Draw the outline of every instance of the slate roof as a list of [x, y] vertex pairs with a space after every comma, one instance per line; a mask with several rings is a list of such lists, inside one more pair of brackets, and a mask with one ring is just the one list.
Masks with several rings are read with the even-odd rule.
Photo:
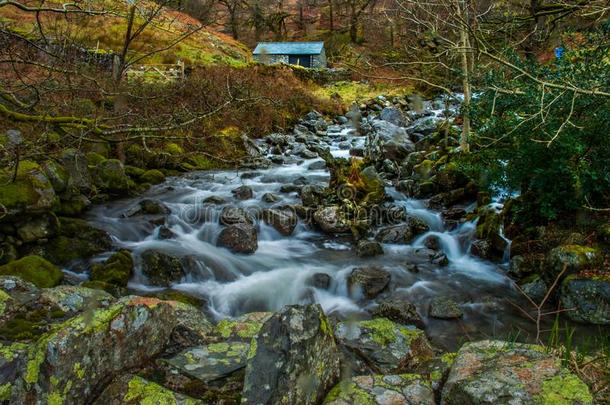
[[258, 44], [253, 52], [254, 55], [266, 54], [273, 55], [320, 55], [324, 47], [324, 42], [262, 42]]

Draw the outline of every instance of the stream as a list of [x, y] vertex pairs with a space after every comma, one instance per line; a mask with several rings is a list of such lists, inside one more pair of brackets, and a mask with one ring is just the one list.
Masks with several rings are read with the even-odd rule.
[[[141, 253], [153, 249], [189, 259], [188, 274], [171, 288], [204, 298], [208, 305], [206, 310], [217, 319], [236, 316], [253, 311], [275, 311], [289, 304], [318, 302], [327, 314], [339, 318], [368, 318], [378, 299], [389, 294], [406, 299], [414, 304], [426, 325], [426, 331], [433, 343], [450, 350], [457, 349], [463, 341], [490, 338], [509, 339], [519, 331], [531, 332], [535, 326], [520, 314], [515, 304], [524, 302], [505, 273], [505, 265], [485, 261], [469, 254], [470, 244], [474, 237], [476, 220], [449, 227], [445, 225], [440, 212], [428, 209], [426, 201], [411, 199], [388, 185], [385, 192], [394, 199], [394, 204], [404, 208], [409, 214], [425, 221], [431, 231], [417, 237], [410, 245], [383, 244], [384, 255], [362, 259], [356, 255], [350, 236], [330, 236], [310, 227], [300, 220], [291, 236], [284, 236], [261, 220], [255, 220], [258, 231], [258, 249], [252, 255], [236, 254], [215, 245], [222, 226], [218, 221], [223, 206], [233, 205], [252, 210], [281, 205], [301, 204], [298, 192], [280, 192], [282, 186], [298, 184], [328, 185], [329, 174], [320, 158], [305, 159], [287, 152], [286, 163], [263, 169], [197, 172], [171, 178], [140, 196], [99, 205], [90, 211], [89, 219], [93, 225], [109, 232], [117, 248], [131, 249], [136, 261], [136, 273], [128, 287], [137, 292], [155, 291], [140, 270], [139, 262]], [[371, 300], [348, 288], [347, 279], [354, 267], [380, 266], [391, 274], [391, 281], [385, 293]], [[325, 136], [320, 137], [321, 146], [329, 146], [334, 157], [349, 157], [350, 149], [363, 145], [366, 138], [358, 136], [349, 124], [329, 125]], [[429, 302], [436, 296], [449, 296], [459, 304], [465, 315], [459, 320], [444, 320], [428, 317]], [[144, 199], [160, 201], [172, 211], [161, 222], [145, 215], [125, 217], [125, 213], [133, 210]], [[436, 236], [449, 264], [445, 266], [434, 265], [424, 244], [428, 236]], [[254, 193], [253, 199], [237, 200], [231, 191], [242, 185], [251, 187]], [[316, 273], [326, 273], [330, 278], [329, 288], [318, 288], [311, 281]], [[174, 232], [171, 239], [163, 239], [158, 236], [162, 224]], [[270, 204], [260, 198], [266, 193], [275, 193], [281, 200]], [[212, 196], [226, 200], [226, 204], [210, 205], [202, 202]], [[417, 265], [418, 272], [409, 271], [413, 264]], [[96, 258], [102, 261], [107, 255]]]

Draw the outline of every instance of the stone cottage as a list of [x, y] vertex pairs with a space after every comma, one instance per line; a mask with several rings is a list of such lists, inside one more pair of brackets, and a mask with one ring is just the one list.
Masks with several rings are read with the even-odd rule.
[[253, 52], [253, 58], [258, 62], [268, 64], [284, 63], [288, 64], [297, 65], [307, 68], [326, 68], [327, 64], [324, 45], [324, 42], [262, 42], [258, 44]]

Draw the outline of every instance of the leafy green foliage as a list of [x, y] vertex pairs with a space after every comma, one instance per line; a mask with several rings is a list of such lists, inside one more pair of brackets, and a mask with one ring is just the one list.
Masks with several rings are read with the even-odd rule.
[[[483, 186], [521, 193], [521, 211], [530, 213], [530, 221], [550, 220], [588, 205], [602, 207], [610, 206], [610, 98], [600, 95], [579, 93], [570, 89], [575, 88], [608, 92], [610, 88], [610, 29], [585, 34], [575, 33], [565, 37], [572, 40], [563, 58], [546, 64], [523, 60], [513, 54], [510, 61], [540, 80], [558, 84], [567, 88], [555, 88], [544, 86], [512, 69], [490, 72], [486, 79], [486, 91], [477, 98], [472, 106], [476, 131], [473, 141], [476, 146], [475, 151], [464, 164], [472, 173], [483, 172], [485, 176], [479, 178]], [[511, 90], [511, 95], [496, 89]]]

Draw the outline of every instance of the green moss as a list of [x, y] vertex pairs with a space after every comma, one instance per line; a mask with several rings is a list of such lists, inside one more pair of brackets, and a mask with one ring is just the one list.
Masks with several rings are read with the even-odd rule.
[[10, 400], [12, 393], [12, 388], [13, 388], [11, 383], [5, 383], [7, 384], [0, 385], [0, 401], [6, 401]]
[[47, 405], [63, 405], [64, 401], [63, 397], [59, 393], [53, 392], [48, 395], [47, 400]]
[[541, 395], [536, 399], [536, 403], [547, 405], [561, 405], [563, 404], [570, 405], [575, 403], [586, 404], [592, 403], [593, 399], [586, 384], [577, 377], [571, 374], [567, 375], [558, 375], [550, 379], [543, 382]]
[[175, 143], [168, 143], [164, 145], [163, 150], [165, 152], [170, 154], [171, 155], [181, 155], [185, 154], [183, 148]]
[[255, 336], [259, 331], [262, 325], [260, 322], [247, 321], [243, 322], [233, 321], [224, 319], [217, 324], [216, 328], [218, 332], [221, 336], [225, 338], [229, 338], [233, 333], [242, 338], [251, 338]]
[[195, 154], [190, 156], [186, 159], [186, 162], [182, 165], [185, 169], [190, 170], [210, 170], [214, 169], [219, 168], [220, 165], [216, 162], [202, 155]]
[[257, 352], [257, 338], [253, 338], [251, 341], [249, 351], [248, 349], [247, 359], [249, 360], [255, 357], [255, 356]]
[[165, 180], [165, 176], [161, 171], [154, 169], [145, 172], [140, 176], [139, 180], [144, 183], [154, 184], [158, 184], [164, 182]]
[[228, 351], [229, 349], [229, 345], [230, 344], [222, 342], [224, 343], [219, 343], [211, 344], [207, 346], [209, 352], [212, 353], [223, 353]]
[[146, 170], [138, 167], [133, 166], [125, 165], [124, 170], [125, 168], [125, 173], [132, 178], [137, 179], [139, 179], [145, 172], [146, 174]]
[[139, 377], [133, 377], [128, 384], [128, 390], [123, 399], [126, 403], [132, 401], [143, 405], [173, 405], [177, 403], [174, 393], [157, 384], [145, 380]]
[[398, 325], [386, 318], [378, 318], [359, 322], [359, 323], [362, 328], [365, 328], [371, 331], [371, 336], [374, 342], [382, 346], [385, 346], [392, 343], [396, 341], [396, 333], [398, 330]]
[[452, 352], [448, 353], [445, 353], [440, 357], [442, 362], [446, 364], [447, 366], [451, 366], [454, 362], [458, 354], [457, 352]]
[[348, 380], [344, 380], [335, 386], [328, 394], [324, 401], [324, 404], [338, 400], [342, 400], [350, 404], [367, 405], [375, 405], [376, 403], [373, 397], [368, 393], [359, 387], [355, 382]]
[[1, 179], [2, 185], [0, 185], [0, 203], [10, 211], [12, 209], [24, 209], [29, 206], [35, 205], [39, 198], [39, 195], [31, 183], [26, 181], [21, 180], [11, 183], [5, 184], [7, 179]]
[[132, 273], [134, 265], [130, 251], [122, 250], [110, 256], [103, 264], [93, 265], [91, 271], [91, 281], [97, 281], [122, 287], [126, 287]]
[[86, 154], [86, 157], [88, 165], [92, 166], [96, 166], [101, 163], [108, 159], [98, 153], [94, 152], [90, 152]]
[[60, 269], [46, 260], [38, 256], [26, 256], [26, 257], [9, 263], [0, 267], [0, 275], [10, 275], [17, 276], [36, 285], [37, 287], [44, 288], [50, 288], [59, 284], [63, 278], [63, 274]]
[[85, 376], [85, 371], [80, 362], [76, 362], [78, 363], [75, 363], [73, 369], [74, 373], [77, 377], [78, 378], [82, 380]]

